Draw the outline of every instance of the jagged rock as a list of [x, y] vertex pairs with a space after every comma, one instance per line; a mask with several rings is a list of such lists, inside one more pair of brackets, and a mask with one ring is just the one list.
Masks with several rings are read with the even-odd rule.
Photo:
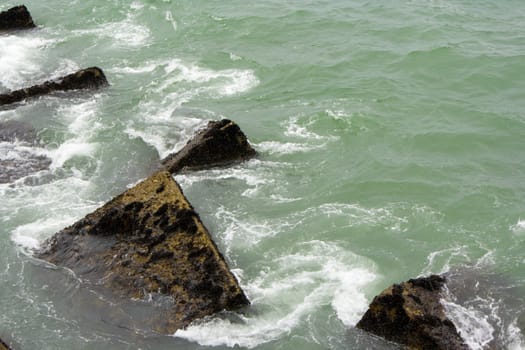
[[22, 5], [11, 8], [8, 10], [0, 13], [0, 30], [6, 30], [27, 29], [36, 27], [29, 12], [26, 7], [27, 6]]
[[122, 297], [147, 298], [152, 294], [162, 294], [172, 297], [173, 304], [168, 314], [162, 316], [162, 324], [151, 325], [156, 331], [170, 333], [189, 324], [193, 320], [224, 310], [231, 310], [249, 304], [248, 300], [201, 220], [185, 197], [181, 189], [168, 172], [160, 171], [113, 199], [103, 206], [71, 226], [59, 232], [46, 242], [42, 251], [37, 253], [37, 257], [72, 270], [83, 280], [102, 286]]
[[52, 81], [47, 81], [42, 84], [33, 86], [29, 88], [21, 89], [4, 94], [0, 94], [0, 105], [5, 105], [21, 101], [28, 98], [49, 94], [56, 91], [65, 91], [83, 89], [94, 89], [109, 85], [108, 82], [102, 70], [97, 67], [92, 67], [80, 70], [77, 72]]
[[178, 152], [170, 155], [165, 158], [161, 162], [165, 169], [172, 173], [178, 172], [182, 170], [198, 170], [217, 166], [221, 166], [249, 159], [256, 155], [256, 151], [252, 148], [244, 134], [236, 123], [228, 119], [224, 119], [219, 121], [210, 121], [205, 129], [201, 131], [193, 138]]
[[37, 133], [31, 125], [25, 122], [13, 120], [0, 122], [0, 155], [0, 183], [8, 183], [42, 170], [48, 169], [52, 161], [49, 158], [37, 151], [38, 141]]
[[387, 339], [407, 346], [411, 349], [418, 349], [427, 350], [434, 349], [453, 350], [458, 349], [467, 350], [468, 346], [464, 343], [455, 326], [445, 314], [444, 308], [440, 302], [441, 292], [445, 282], [445, 278], [435, 275], [424, 278], [413, 279], [399, 284], [394, 284], [375, 297], [362, 319], [358, 322], [357, 327]]

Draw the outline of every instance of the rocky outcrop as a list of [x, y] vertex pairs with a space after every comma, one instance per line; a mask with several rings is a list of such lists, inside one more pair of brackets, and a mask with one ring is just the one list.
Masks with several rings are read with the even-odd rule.
[[0, 105], [5, 105], [21, 101], [33, 97], [49, 94], [58, 91], [66, 91], [84, 89], [94, 89], [109, 85], [108, 82], [102, 70], [97, 67], [91, 67], [52, 81], [47, 81], [42, 84], [33, 86], [29, 88], [21, 89], [4, 94], [0, 94]]
[[8, 10], [0, 13], [0, 31], [13, 30], [34, 28], [35, 25], [31, 16], [29, 12], [25, 6], [23, 5], [11, 8]]
[[222, 166], [252, 158], [256, 155], [256, 151], [252, 148], [244, 134], [236, 123], [228, 119], [224, 119], [219, 121], [210, 121], [205, 129], [201, 131], [193, 138], [178, 152], [170, 155], [161, 161], [165, 169], [172, 173], [175, 173], [186, 170], [197, 170], [204, 169], [216, 166]]
[[11, 120], [9, 121], [0, 122], [0, 152], [4, 154], [0, 159], [0, 183], [8, 183], [42, 170], [48, 169], [52, 161], [46, 156], [42, 154], [38, 150], [38, 139], [37, 134], [31, 125], [25, 122]]
[[459, 349], [464, 350], [468, 349], [458, 332], [455, 326], [447, 317], [440, 301], [442, 289], [446, 281], [442, 276], [433, 275], [425, 278], [412, 279], [400, 284], [394, 284], [375, 297], [364, 316], [356, 326], [359, 328], [387, 339], [407, 346], [411, 349], [420, 349], [424, 350], [437, 349], [450, 350]]
[[162, 294], [171, 297], [172, 305], [168, 314], [162, 316], [161, 324], [156, 320], [152, 326], [156, 331], [171, 333], [195, 320], [222, 310], [232, 310], [249, 304], [248, 300], [201, 220], [185, 197], [181, 189], [168, 172], [160, 171], [113, 199], [102, 207], [71, 226], [61, 231], [46, 242], [42, 251], [37, 253], [37, 257], [72, 270], [83, 280], [104, 287], [120, 297], [146, 299], [153, 294]]

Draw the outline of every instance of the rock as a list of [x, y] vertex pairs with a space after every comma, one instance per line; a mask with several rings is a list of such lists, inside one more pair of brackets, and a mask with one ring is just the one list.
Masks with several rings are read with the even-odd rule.
[[252, 148], [244, 134], [236, 123], [228, 119], [224, 119], [219, 121], [210, 121], [205, 129], [201, 131], [193, 138], [178, 152], [170, 155], [165, 158], [161, 162], [165, 169], [172, 173], [176, 173], [185, 170], [197, 170], [209, 168], [216, 166], [221, 166], [250, 159], [256, 155], [256, 151]]
[[38, 140], [37, 133], [30, 124], [20, 121], [11, 120], [0, 122], [0, 183], [8, 183], [42, 170], [48, 169], [52, 161], [49, 158], [42, 154], [40, 149], [34, 147], [38, 147]]
[[64, 91], [84, 89], [94, 89], [109, 85], [102, 70], [97, 67], [91, 67], [52, 81], [47, 81], [42, 84], [33, 86], [29, 88], [21, 89], [4, 94], [0, 94], [0, 105], [5, 105], [21, 101], [28, 98], [49, 94], [56, 91]]
[[11, 349], [0, 337], [0, 350], [11, 350]]
[[363, 318], [358, 323], [356, 327], [398, 343], [406, 345], [411, 349], [443, 349], [452, 350], [456, 349], [467, 350], [468, 346], [464, 342], [451, 320], [447, 318], [444, 308], [440, 302], [442, 289], [446, 281], [442, 276], [432, 275], [425, 278], [412, 279], [406, 282], [393, 285], [374, 298]]
[[72, 270], [84, 281], [104, 287], [119, 297], [147, 299], [153, 295], [166, 295], [172, 298], [173, 305], [168, 313], [162, 316], [160, 325], [154, 319], [152, 328], [161, 333], [171, 333], [186, 326], [195, 319], [211, 315], [222, 310], [232, 310], [249, 304], [248, 300], [201, 220], [185, 197], [181, 189], [168, 172], [160, 171], [113, 199], [105, 205], [74, 224], [57, 233], [47, 241], [37, 257]]
[[11, 8], [8, 10], [0, 13], [0, 31], [5, 30], [27, 29], [36, 27], [30, 14], [26, 7], [23, 5]]

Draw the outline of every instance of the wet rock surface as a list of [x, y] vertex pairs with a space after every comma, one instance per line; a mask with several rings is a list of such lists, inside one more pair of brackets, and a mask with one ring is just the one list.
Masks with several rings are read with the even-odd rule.
[[171, 308], [163, 315], [158, 315], [151, 322], [151, 328], [162, 333], [171, 333], [195, 320], [223, 310], [232, 310], [249, 304], [248, 300], [199, 217], [187, 200], [178, 185], [167, 171], [161, 171], [118, 196], [97, 210], [66, 229], [62, 230], [45, 243], [43, 250], [37, 253], [37, 257], [72, 270], [83, 280], [103, 287], [120, 297], [142, 299], [148, 299], [153, 295], [164, 295], [170, 298]]
[[219, 121], [210, 121], [205, 129], [201, 131], [194, 137], [178, 152], [170, 155], [161, 161], [165, 169], [172, 173], [188, 170], [198, 170], [205, 169], [217, 166], [222, 166], [250, 159], [256, 155], [256, 151], [250, 145], [245, 135], [236, 123], [228, 119], [224, 119]]
[[102, 87], [107, 86], [108, 82], [103, 71], [97, 67], [92, 67], [80, 70], [76, 72], [55, 80], [47, 81], [42, 84], [23, 89], [12, 91], [4, 94], [0, 94], [0, 105], [6, 105], [22, 101], [29, 98], [53, 93], [59, 91], [65, 91], [85, 89], [96, 89]]
[[25, 5], [21, 5], [9, 9], [6, 11], [0, 12], [0, 31], [11, 30], [27, 29], [36, 27], [30, 14], [28, 10]]
[[445, 278], [437, 275], [433, 275], [425, 278], [412, 279], [400, 284], [395, 284], [386, 289], [379, 295], [375, 297], [362, 319], [358, 322], [357, 327], [391, 341], [405, 345], [412, 349], [458, 349], [467, 350], [468, 348], [461, 337], [452, 321], [446, 316], [444, 308], [440, 301], [445, 283]]
[[8, 183], [42, 170], [48, 169], [52, 161], [46, 156], [38, 151], [38, 138], [37, 133], [30, 124], [19, 121], [11, 120], [9, 121], [0, 122], [0, 183]]

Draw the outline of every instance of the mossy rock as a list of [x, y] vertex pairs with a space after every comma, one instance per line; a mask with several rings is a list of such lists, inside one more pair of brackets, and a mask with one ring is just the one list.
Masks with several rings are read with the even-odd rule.
[[399, 284], [394, 284], [375, 297], [366, 313], [358, 323], [357, 327], [391, 341], [405, 345], [410, 349], [433, 350], [468, 350], [468, 346], [464, 342], [451, 320], [446, 316], [444, 308], [440, 301], [442, 289], [445, 283], [444, 277], [434, 275], [424, 278], [413, 279]]
[[36, 256], [54, 264], [72, 269], [81, 279], [106, 288], [119, 296], [146, 300], [152, 294], [162, 294], [172, 298], [173, 304], [170, 311], [161, 317], [163, 322], [154, 324], [152, 328], [161, 333], [171, 333], [186, 326], [194, 320], [225, 310], [233, 310], [249, 304], [248, 300], [198, 215], [185, 197], [181, 189], [168, 172], [161, 171], [116, 197], [103, 206], [71, 226], [59, 232], [46, 242], [44, 248]]

